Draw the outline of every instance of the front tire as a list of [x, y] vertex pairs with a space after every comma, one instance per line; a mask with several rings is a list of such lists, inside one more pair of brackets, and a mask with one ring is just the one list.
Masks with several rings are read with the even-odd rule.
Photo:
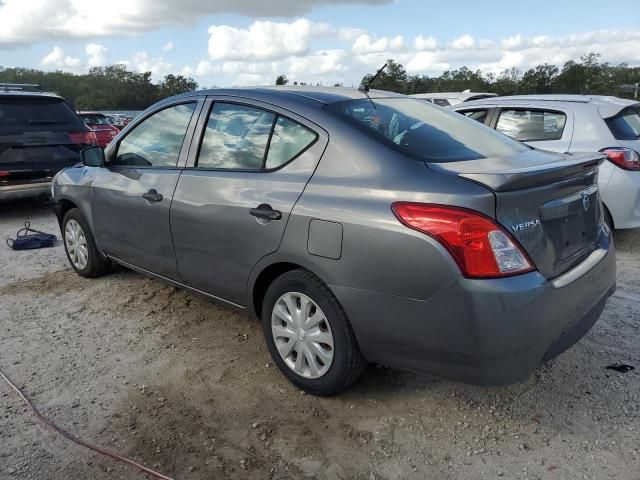
[[365, 369], [367, 363], [359, 348], [353, 331], [344, 311], [331, 291], [323, 282], [310, 272], [301, 269], [288, 272], [279, 277], [269, 286], [264, 299], [262, 311], [262, 323], [264, 336], [273, 361], [291, 382], [308, 393], [325, 396], [336, 394], [356, 381]]
[[94, 239], [88, 224], [79, 209], [71, 208], [64, 216], [61, 227], [66, 254], [69, 261], [73, 269], [80, 275], [87, 278], [94, 278], [105, 274], [109, 269], [110, 264], [109, 260], [102, 256], [96, 247]]

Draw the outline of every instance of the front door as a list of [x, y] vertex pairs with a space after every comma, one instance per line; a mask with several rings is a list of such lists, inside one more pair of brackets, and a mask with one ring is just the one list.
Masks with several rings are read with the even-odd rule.
[[107, 154], [107, 165], [97, 174], [93, 184], [92, 209], [96, 238], [100, 246], [108, 255], [172, 279], [178, 279], [169, 221], [169, 215], [172, 197], [181, 171], [180, 159], [185, 158], [191, 135], [197, 119], [195, 114], [198, 104], [195, 100], [164, 107], [148, 116], [131, 129]]
[[198, 153], [181, 175], [175, 192], [171, 213], [171, 226], [180, 276], [188, 285], [237, 304], [244, 304], [247, 281], [252, 268], [264, 256], [278, 249], [290, 213], [316, 166], [327, 143], [327, 134], [321, 129], [300, 117], [275, 111], [272, 107], [249, 101], [240, 103], [234, 102], [216, 101], [207, 107], [208, 115], [203, 117], [200, 133], [196, 134], [191, 151]]

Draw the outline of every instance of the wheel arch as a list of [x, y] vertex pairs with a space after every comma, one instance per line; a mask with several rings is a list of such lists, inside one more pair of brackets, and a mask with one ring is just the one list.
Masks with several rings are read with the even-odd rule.
[[270, 284], [277, 278], [287, 272], [298, 269], [305, 270], [319, 278], [330, 289], [331, 287], [319, 270], [306, 262], [295, 259], [274, 259], [270, 261], [264, 261], [259, 263], [254, 269], [249, 281], [247, 304], [258, 318], [261, 318], [263, 299]]

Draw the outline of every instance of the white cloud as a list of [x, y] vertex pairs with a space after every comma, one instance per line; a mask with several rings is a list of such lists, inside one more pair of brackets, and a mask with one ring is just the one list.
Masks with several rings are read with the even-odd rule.
[[466, 34], [453, 40], [450, 46], [454, 49], [461, 50], [471, 49], [474, 45], [474, 39], [470, 34]]
[[164, 52], [168, 52], [174, 49], [174, 45], [172, 41], [168, 41], [162, 48]]
[[59, 69], [73, 71], [77, 71], [81, 67], [82, 63], [81, 59], [72, 57], [65, 54], [64, 50], [58, 46], [54, 46], [51, 52], [48, 53], [41, 61], [42, 66]]
[[167, 62], [161, 57], [151, 58], [145, 50], [141, 52], [136, 52], [130, 60], [122, 60], [116, 63], [123, 64], [128, 68], [134, 71], [142, 73], [147, 72], [151, 72], [152, 76], [157, 80], [167, 74], [172, 73], [173, 67], [171, 63]]
[[355, 40], [352, 47], [353, 52], [357, 54], [366, 54], [386, 52], [386, 51], [393, 52], [404, 50], [404, 44], [403, 37], [400, 35], [393, 37], [387, 37], [375, 38], [368, 34], [360, 34]]
[[281, 59], [293, 55], [300, 55], [306, 53], [309, 47], [309, 42], [314, 30], [314, 24], [307, 19], [299, 19], [289, 23], [280, 23], [268, 21], [257, 21], [251, 24], [247, 29], [237, 28], [225, 25], [209, 27], [209, 41], [208, 50], [210, 58], [220, 60], [260, 60]]
[[104, 45], [96, 44], [92, 43], [87, 45], [85, 49], [87, 56], [87, 63], [89, 67], [96, 67], [103, 66], [107, 64], [107, 60], [108, 50]]
[[343, 50], [333, 50], [319, 51], [309, 56], [293, 58], [290, 63], [288, 71], [293, 79], [299, 79], [303, 81], [310, 76], [315, 77], [340, 72], [349, 71], [345, 61], [348, 61], [348, 54]]
[[420, 35], [414, 39], [414, 47], [417, 51], [421, 51], [434, 50], [437, 48], [437, 43], [436, 39], [432, 36], [426, 37]]
[[48, 40], [52, 38], [94, 38], [115, 35], [133, 35], [169, 26], [181, 26], [194, 24], [204, 16], [224, 13], [243, 15], [249, 17], [283, 17], [292, 18], [306, 13], [316, 6], [329, 5], [360, 4], [378, 5], [388, 3], [392, 0], [215, 0], [182, 0], [178, 3], [174, 0], [110, 0], [107, 4], [99, 0], [1, 0], [0, 5], [0, 44], [28, 44]]

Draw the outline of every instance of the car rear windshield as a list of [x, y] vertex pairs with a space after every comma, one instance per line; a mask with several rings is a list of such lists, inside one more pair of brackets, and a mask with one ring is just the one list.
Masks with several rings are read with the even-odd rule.
[[362, 130], [375, 140], [385, 144], [417, 160], [438, 163], [506, 156], [529, 150], [529, 148], [471, 119], [423, 101], [406, 98], [392, 98], [374, 99], [364, 98], [336, 103], [328, 106], [328, 110], [344, 120]]
[[640, 139], [640, 105], [632, 107], [629, 107], [623, 110], [616, 116], [605, 120], [610, 130], [616, 139], [621, 140], [635, 140]]
[[87, 128], [65, 101], [59, 98], [0, 98], [0, 133], [6, 134], [39, 131], [85, 131]]
[[95, 125], [110, 125], [109, 121], [105, 115], [97, 114], [80, 114], [81, 118], [88, 124]]

